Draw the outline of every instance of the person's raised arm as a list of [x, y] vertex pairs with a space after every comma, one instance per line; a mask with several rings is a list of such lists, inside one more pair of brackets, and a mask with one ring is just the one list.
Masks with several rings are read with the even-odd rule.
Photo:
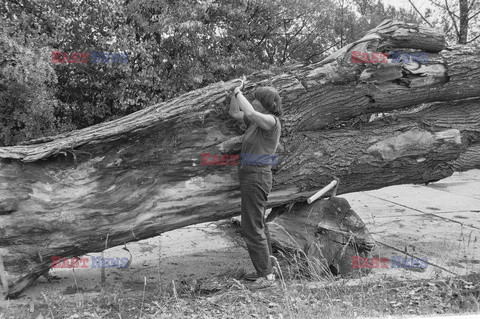
[[238, 120], [243, 122], [244, 114], [240, 109], [239, 107], [239, 103], [236, 97], [235, 97], [233, 93], [232, 94], [230, 104], [229, 115]]
[[243, 113], [251, 122], [255, 122], [262, 128], [266, 130], [270, 130], [275, 124], [276, 120], [273, 115], [269, 114], [264, 114], [259, 112], [255, 110], [248, 100], [245, 98], [240, 90], [240, 86], [234, 89], [234, 97], [238, 102], [240, 109]]

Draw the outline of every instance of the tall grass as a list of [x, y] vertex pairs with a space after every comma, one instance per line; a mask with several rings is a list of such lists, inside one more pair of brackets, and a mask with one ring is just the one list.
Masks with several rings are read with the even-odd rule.
[[[464, 277], [442, 279], [434, 281], [428, 280], [409, 281], [386, 277], [373, 280], [355, 279], [343, 279], [324, 277], [320, 282], [307, 277], [292, 279], [288, 279], [288, 272], [295, 270], [283, 268], [278, 287], [251, 292], [242, 281], [224, 277], [225, 282], [232, 283], [223, 289], [213, 293], [207, 293], [197, 290], [182, 289], [177, 283], [171, 288], [167, 285], [159, 286], [145, 278], [143, 288], [129, 290], [107, 284], [107, 289], [102, 293], [65, 296], [56, 292], [42, 293], [42, 297], [35, 300], [35, 311], [31, 312], [28, 301], [14, 300], [4, 304], [0, 311], [0, 318], [37, 318], [41, 315], [46, 318], [253, 318], [326, 318], [385, 317], [389, 315], [408, 315], [471, 312], [480, 313], [480, 275], [474, 274]], [[76, 302], [80, 298], [84, 299], [83, 303]]]

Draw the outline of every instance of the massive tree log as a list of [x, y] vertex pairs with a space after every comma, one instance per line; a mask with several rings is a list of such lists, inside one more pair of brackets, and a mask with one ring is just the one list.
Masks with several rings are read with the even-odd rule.
[[[228, 116], [228, 95], [224, 92], [237, 85], [232, 82], [214, 84], [110, 122], [57, 136], [38, 139], [17, 146], [0, 148], [0, 250], [5, 270], [0, 272], [7, 296], [15, 297], [50, 267], [50, 256], [70, 257], [104, 249], [106, 242], [109, 247], [151, 237], [187, 225], [226, 218], [239, 214], [240, 200], [236, 166], [229, 165], [201, 165], [201, 153], [238, 154], [244, 128]], [[469, 47], [446, 48], [444, 37], [437, 31], [399, 22], [385, 21], [358, 41], [348, 45], [321, 62], [309, 65], [294, 65], [281, 74], [262, 72], [250, 76], [244, 91], [247, 96], [259, 85], [272, 85], [279, 89], [284, 101], [280, 161], [274, 172], [274, 187], [268, 199], [271, 208], [303, 200], [336, 177], [341, 179], [338, 194], [405, 183], [423, 183], [444, 178], [455, 172], [480, 167], [480, 85], [479, 48]], [[350, 51], [386, 52], [397, 49], [428, 51], [428, 63], [350, 63]]]

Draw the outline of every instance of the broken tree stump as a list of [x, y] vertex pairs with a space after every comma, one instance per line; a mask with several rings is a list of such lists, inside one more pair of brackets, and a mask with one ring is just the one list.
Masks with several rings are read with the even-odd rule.
[[[305, 203], [296, 203], [285, 212], [268, 223], [272, 246], [276, 251], [281, 252], [292, 267], [301, 271], [307, 276], [347, 275], [356, 270], [352, 266], [352, 256], [368, 257], [375, 245], [375, 242], [360, 217], [354, 212], [346, 199], [339, 197], [332, 197], [325, 200], [319, 200], [309, 205]], [[277, 213], [272, 210], [273, 215]], [[285, 266], [281, 268], [288, 269]]]

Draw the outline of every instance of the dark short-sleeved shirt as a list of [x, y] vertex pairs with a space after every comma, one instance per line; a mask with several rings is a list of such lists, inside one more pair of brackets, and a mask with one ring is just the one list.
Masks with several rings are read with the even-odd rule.
[[278, 164], [278, 157], [275, 153], [278, 146], [281, 133], [281, 126], [280, 121], [275, 115], [275, 125], [269, 130], [263, 129], [254, 122], [251, 122], [244, 114], [244, 121], [247, 126], [247, 130], [244, 135], [242, 143], [241, 154], [241, 165], [256, 165], [260, 166], [269, 165], [274, 165]]

